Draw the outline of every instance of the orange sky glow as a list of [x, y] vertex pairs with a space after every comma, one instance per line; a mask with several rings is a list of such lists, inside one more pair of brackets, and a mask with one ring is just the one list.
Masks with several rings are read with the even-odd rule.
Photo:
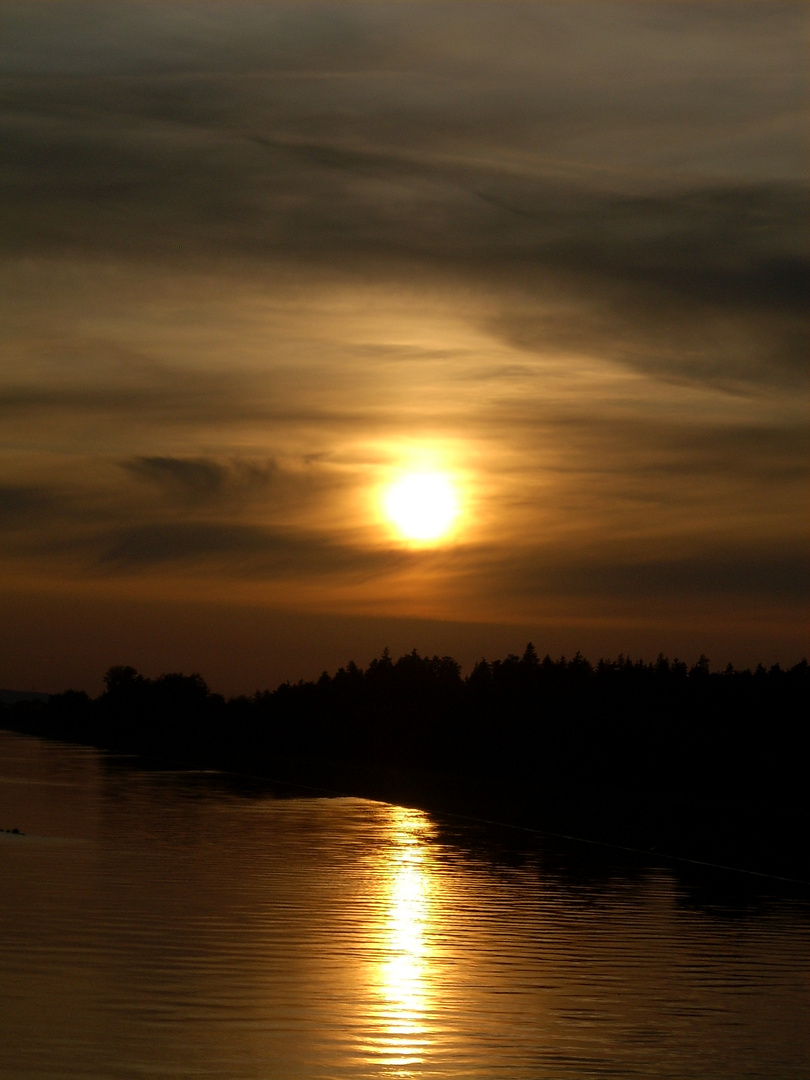
[[[796, 663], [807, 650], [807, 83], [803, 5], [530, 3], [211, 4], [75, 4], [1, 4], [0, 323], [0, 688], [98, 691], [106, 667], [127, 662], [150, 674], [199, 670], [215, 690], [244, 693], [392, 650], [455, 655], [465, 666], [534, 644], [541, 654], [710, 656], [713, 664]], [[425, 474], [444, 478], [443, 496], [422, 485], [407, 509], [392, 509], [391, 485]]]

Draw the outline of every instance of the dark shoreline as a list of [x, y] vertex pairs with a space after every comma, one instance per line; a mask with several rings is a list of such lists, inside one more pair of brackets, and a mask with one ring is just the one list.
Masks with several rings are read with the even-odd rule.
[[669, 861], [780, 880], [810, 889], [810, 854], [805, 834], [791, 814], [794, 807], [720, 801], [698, 796], [675, 798], [647, 789], [594, 788], [590, 786], [516, 783], [512, 778], [498, 779], [434, 774], [355, 763], [314, 761], [277, 762], [266, 779], [325, 794], [363, 797], [421, 809], [436, 815], [460, 819], [518, 833], [540, 835], [613, 850], [616, 858], [625, 857]]
[[514, 780], [444, 775], [363, 762], [278, 758], [270, 762], [253, 761], [250, 771], [205, 759], [180, 761], [46, 735], [29, 725], [8, 725], [1, 714], [4, 729], [54, 741], [91, 746], [104, 754], [108, 767], [187, 772], [211, 771], [211, 778], [242, 794], [262, 794], [269, 790], [276, 797], [362, 798], [420, 809], [447, 825], [477, 826], [489, 836], [498, 835], [498, 848], [521, 852], [537, 841], [559, 841], [569, 851], [578, 846], [580, 865], [602, 864], [627, 868], [655, 863], [668, 866], [680, 879], [698, 882], [701, 889], [707, 880], [738, 901], [773, 893], [791, 893], [810, 901], [810, 851], [798, 819], [790, 816], [791, 807], [759, 807], [693, 798], [674, 802], [648, 790], [516, 784]]
[[386, 652], [363, 672], [352, 663], [332, 676], [228, 701], [210, 691], [200, 676], [169, 675], [147, 680], [131, 668], [111, 668], [99, 699], [71, 691], [42, 700], [21, 701], [0, 707], [0, 727], [133, 756], [143, 766], [220, 770], [241, 782], [263, 782], [325, 794], [367, 797], [509, 829], [561, 838], [641, 857], [733, 870], [810, 887], [810, 850], [805, 823], [810, 816], [804, 749], [810, 713], [810, 675], [806, 661], [789, 670], [710, 673], [704, 657], [692, 668], [660, 657], [653, 665], [621, 659], [592, 666], [583, 658], [540, 661], [530, 645], [523, 657], [481, 664], [464, 680], [452, 658], [423, 658], [414, 652], [394, 662]]

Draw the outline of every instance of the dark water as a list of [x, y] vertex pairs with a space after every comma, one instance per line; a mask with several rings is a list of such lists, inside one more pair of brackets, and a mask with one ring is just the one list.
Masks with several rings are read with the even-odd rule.
[[220, 1080], [395, 1077], [577, 1078], [596, 1077], [805, 1079], [810, 1073], [810, 918], [800, 898], [776, 896], [755, 910], [708, 910], [689, 901], [669, 868], [651, 866], [590, 876], [561, 873], [559, 852], [534, 846], [524, 858], [493, 859], [474, 828], [455, 822], [452, 833], [420, 811], [353, 799], [245, 797], [211, 775], [144, 772], [112, 765], [96, 752], [0, 733], [0, 827], [22, 829], [26, 836], [0, 834], [0, 1073], [4, 1080], [43, 1078], [216, 1078]]

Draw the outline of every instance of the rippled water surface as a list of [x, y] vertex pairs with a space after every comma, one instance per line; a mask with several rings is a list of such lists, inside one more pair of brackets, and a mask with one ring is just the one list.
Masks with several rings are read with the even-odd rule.
[[687, 902], [670, 869], [652, 866], [593, 875], [561, 872], [559, 855], [534, 843], [524, 856], [493, 857], [472, 825], [438, 822], [420, 811], [355, 799], [277, 798], [266, 792], [238, 793], [211, 774], [148, 773], [114, 764], [97, 753], [0, 732], [0, 828], [20, 828], [26, 835], [0, 834], [0, 1075], [6, 1080], [42, 1078], [216, 1078], [222, 1080], [395, 1077], [574, 1078], [599, 1077], [804, 1078], [810, 1075], [810, 919], [801, 900], [776, 897], [756, 911], [708, 910]]

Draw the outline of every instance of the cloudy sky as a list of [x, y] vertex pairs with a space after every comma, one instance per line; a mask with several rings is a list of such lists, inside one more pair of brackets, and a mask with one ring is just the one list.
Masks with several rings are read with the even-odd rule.
[[[808, 17], [804, 3], [573, 2], [249, 2], [37, 3], [0, 3], [0, 686], [97, 690], [107, 665], [130, 662], [147, 673], [199, 669], [216, 690], [246, 691], [414, 647], [471, 662], [535, 643], [541, 654], [710, 656], [714, 665], [798, 661], [807, 650]], [[386, 487], [408, 472], [435, 471], [451, 481], [459, 506], [450, 532], [428, 543], [402, 536], [383, 513]]]

